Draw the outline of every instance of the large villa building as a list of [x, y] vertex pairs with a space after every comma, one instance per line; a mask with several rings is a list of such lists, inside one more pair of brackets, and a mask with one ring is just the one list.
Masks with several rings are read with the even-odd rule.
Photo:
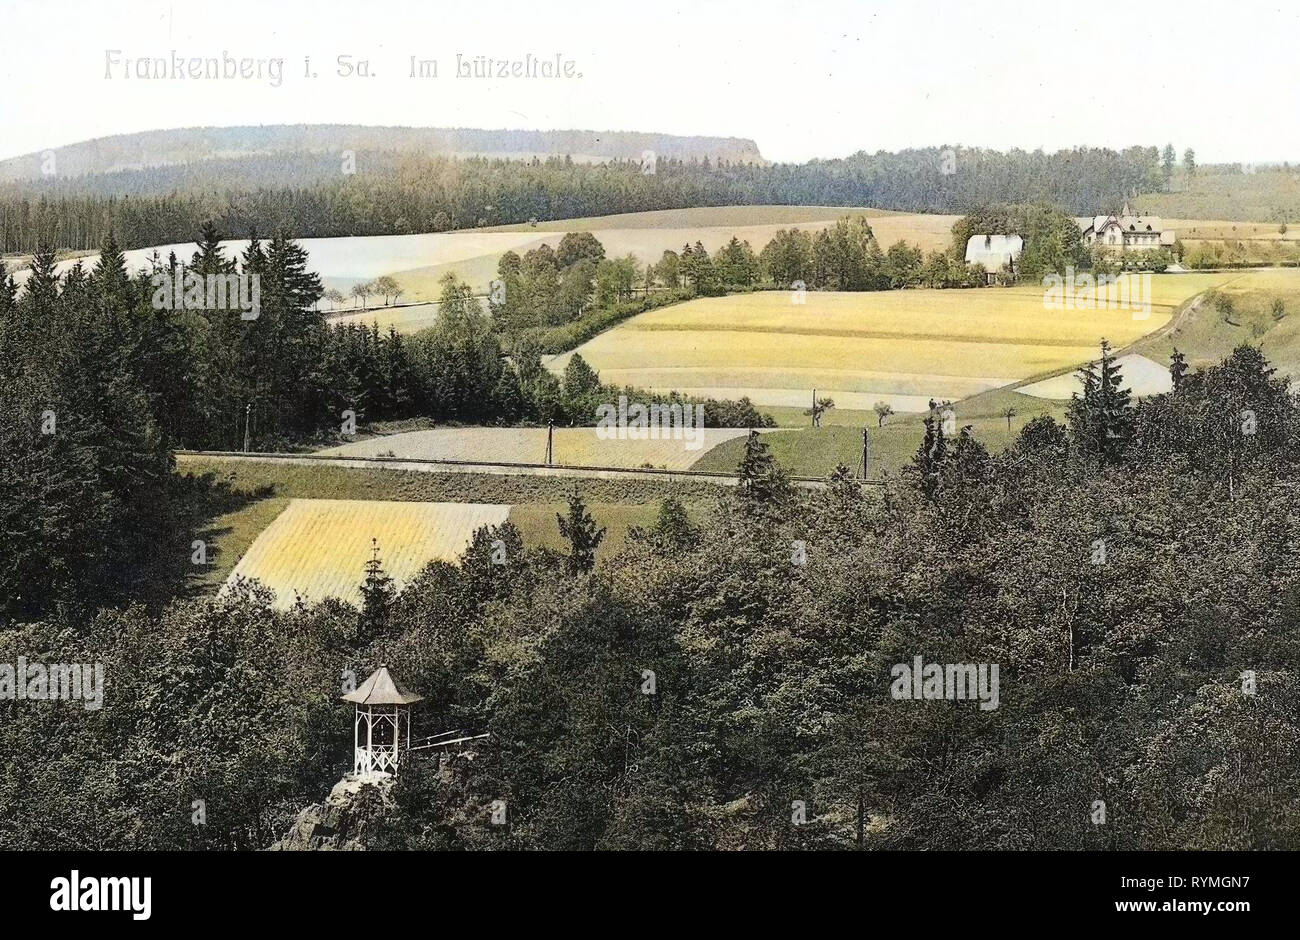
[[1122, 252], [1129, 251], [1146, 251], [1173, 247], [1176, 232], [1162, 228], [1162, 220], [1158, 217], [1135, 214], [1125, 205], [1120, 216], [1104, 215], [1079, 220], [1083, 233], [1084, 244], [1090, 247], [1096, 244]]

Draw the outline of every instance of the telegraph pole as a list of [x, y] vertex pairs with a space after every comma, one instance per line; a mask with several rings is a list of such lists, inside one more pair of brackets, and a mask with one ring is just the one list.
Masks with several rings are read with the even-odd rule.
[[862, 477], [865, 481], [869, 475], [869, 461], [870, 441], [868, 428], [864, 427], [862, 431]]
[[251, 409], [251, 402], [246, 404], [246, 414], [245, 427], [244, 444], [243, 449], [244, 453], [249, 453], [250, 449], [250, 431]]
[[548, 420], [547, 435], [546, 458], [546, 463], [549, 467], [553, 460], [553, 436], [554, 424], [553, 420]]

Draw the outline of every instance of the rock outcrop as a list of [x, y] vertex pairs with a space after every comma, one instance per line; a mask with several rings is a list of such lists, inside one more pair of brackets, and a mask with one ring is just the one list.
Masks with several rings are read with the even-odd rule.
[[288, 834], [270, 847], [270, 851], [362, 851], [365, 847], [362, 839], [368, 826], [391, 804], [389, 794], [393, 781], [392, 775], [378, 774], [348, 774], [334, 786], [328, 798], [322, 803], [313, 804], [301, 811]]

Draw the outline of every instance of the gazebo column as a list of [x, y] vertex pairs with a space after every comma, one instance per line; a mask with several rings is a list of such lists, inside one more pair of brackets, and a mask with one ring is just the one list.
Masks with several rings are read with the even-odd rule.
[[373, 727], [374, 717], [372, 708], [367, 707], [366, 712], [367, 734], [367, 745], [366, 749], [367, 759], [367, 771], [374, 770]]

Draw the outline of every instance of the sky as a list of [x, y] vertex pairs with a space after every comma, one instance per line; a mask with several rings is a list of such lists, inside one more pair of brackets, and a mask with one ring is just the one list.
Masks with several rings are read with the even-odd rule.
[[[0, 159], [118, 133], [201, 125], [324, 123], [501, 128], [622, 130], [752, 138], [768, 160], [795, 161], [931, 145], [1058, 150], [1075, 146], [1165, 145], [1195, 148], [1198, 163], [1300, 161], [1300, 98], [1293, 45], [1300, 34], [1300, 2], [1179, 0], [1175, 3], [1137, 3], [1132, 0], [955, 2], [948, 0], [750, 0], [746, 2], [601, 0], [421, 0], [224, 0], [220, 3], [135, 0], [5, 0], [0, 22]], [[457, 55], [515, 61], [531, 56], [570, 64], [571, 77], [457, 78]], [[186, 59], [228, 56], [233, 60], [282, 59], [278, 83], [269, 64], [257, 75], [194, 79], [184, 75]], [[176, 55], [183, 75], [139, 78], [130, 62]], [[437, 78], [410, 78], [410, 57], [437, 61]]]

